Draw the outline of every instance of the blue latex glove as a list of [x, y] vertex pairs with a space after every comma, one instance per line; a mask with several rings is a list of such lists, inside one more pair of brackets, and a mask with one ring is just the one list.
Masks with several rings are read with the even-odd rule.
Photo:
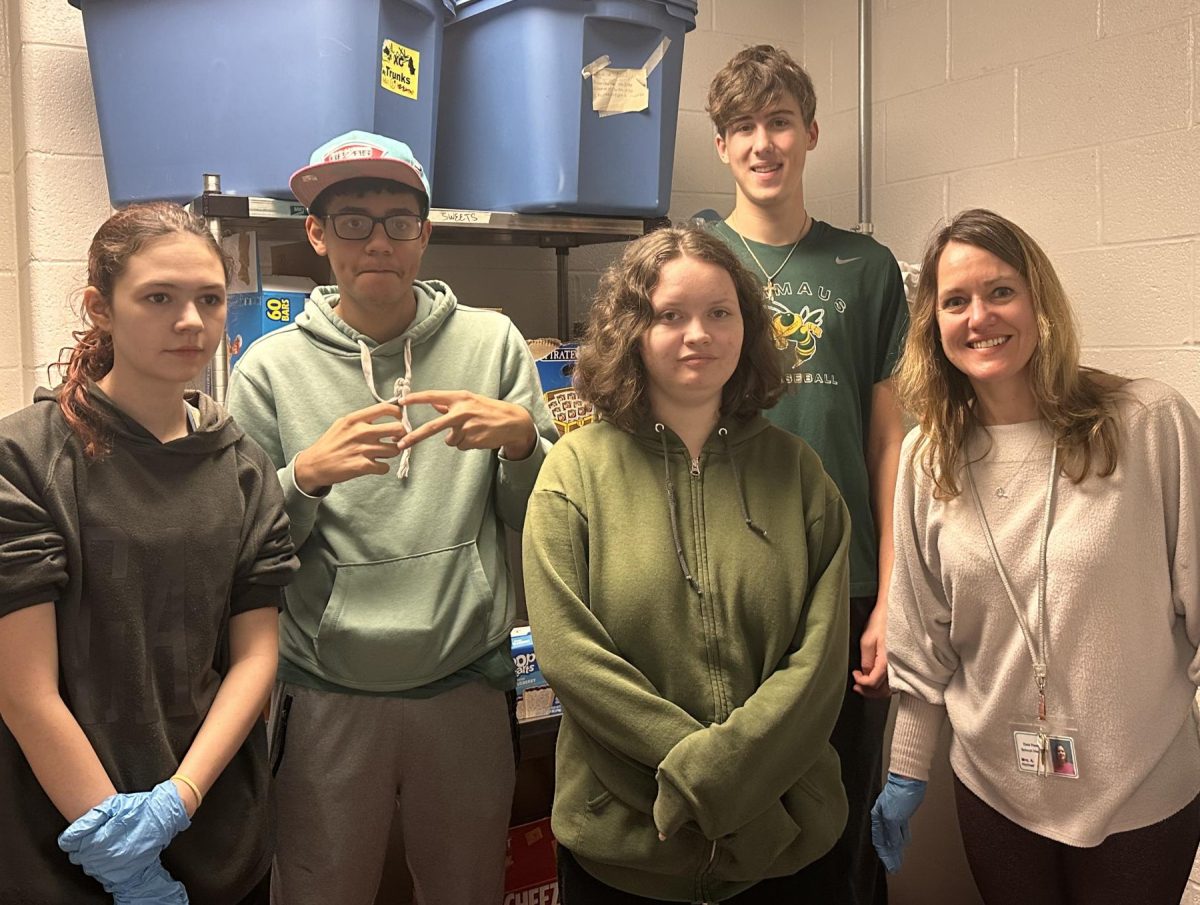
[[115, 794], [106, 799], [71, 824], [58, 838], [59, 847], [90, 876], [99, 881], [109, 894], [141, 877], [158, 860], [161, 853], [177, 833], [189, 827], [190, 820], [174, 783], [168, 779], [147, 792]]
[[170, 875], [156, 857], [151, 865], [136, 877], [113, 890], [114, 905], [188, 905], [189, 901], [184, 886]]
[[927, 784], [925, 781], [900, 776], [889, 772], [886, 784], [871, 811], [872, 843], [887, 871], [894, 872], [900, 868], [904, 849], [910, 841], [909, 820], [923, 801]]

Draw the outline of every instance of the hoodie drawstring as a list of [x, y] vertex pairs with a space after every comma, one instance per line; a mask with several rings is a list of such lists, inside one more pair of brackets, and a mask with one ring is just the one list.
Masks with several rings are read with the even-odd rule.
[[670, 474], [670, 465], [669, 454], [666, 443], [665, 428], [663, 424], [655, 423], [655, 430], [659, 435], [662, 446], [665, 474], [666, 487], [671, 529], [678, 561], [683, 575], [687, 583], [699, 596], [703, 596], [703, 592], [688, 568], [680, 539], [674, 489]]
[[[404, 347], [404, 375], [395, 380], [392, 397], [385, 399], [376, 391], [370, 347], [362, 339], [358, 340], [362, 370], [365, 381], [373, 397], [379, 402], [399, 405], [401, 412], [401, 424], [406, 434], [413, 430], [404, 401], [411, 391], [412, 381], [412, 369], [411, 338], [407, 338]], [[411, 447], [402, 451], [396, 478], [402, 480], [408, 477], [410, 469]]]
[[[660, 439], [664, 463], [664, 472], [671, 530], [677, 556], [681, 571], [687, 583], [698, 595], [703, 596], [703, 592], [688, 567], [680, 538], [675, 492], [670, 472], [670, 459], [665, 434], [665, 425], [656, 422], [654, 428]], [[755, 524], [750, 516], [744, 489], [736, 460], [730, 445], [727, 429], [721, 427], [718, 432], [731, 465], [736, 490], [744, 522], [749, 530], [763, 539], [767, 538], [767, 531]]]
[[765, 539], [767, 535], [766, 530], [756, 525], [749, 514], [747, 502], [737, 463], [730, 446], [727, 429], [722, 427], [718, 430], [718, 434], [721, 438], [726, 452], [729, 458], [743, 518], [747, 527], [754, 533]]

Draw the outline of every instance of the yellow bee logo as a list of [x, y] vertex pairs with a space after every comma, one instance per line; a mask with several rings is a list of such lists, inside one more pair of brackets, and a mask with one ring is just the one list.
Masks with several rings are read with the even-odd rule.
[[793, 366], [798, 368], [811, 359], [816, 351], [817, 341], [823, 334], [824, 309], [811, 309], [805, 305], [799, 312], [793, 312], [779, 303], [771, 304], [772, 318], [771, 322], [775, 347], [781, 351], [786, 349], [789, 344], [795, 346], [795, 361]]

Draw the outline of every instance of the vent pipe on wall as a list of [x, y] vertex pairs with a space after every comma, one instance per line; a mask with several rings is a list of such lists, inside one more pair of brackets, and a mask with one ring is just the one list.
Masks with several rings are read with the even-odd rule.
[[870, 171], [871, 157], [871, 84], [869, 60], [870, 0], [859, 0], [858, 7], [859, 93], [859, 111], [858, 172], [859, 176], [858, 213], [859, 222], [856, 231], [868, 235], [873, 234], [873, 225], [871, 221], [871, 175]]

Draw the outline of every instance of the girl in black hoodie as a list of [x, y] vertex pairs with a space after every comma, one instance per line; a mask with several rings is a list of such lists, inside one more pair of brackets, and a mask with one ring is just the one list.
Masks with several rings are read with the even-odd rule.
[[202, 222], [174, 204], [152, 203], [119, 210], [97, 232], [89, 251], [89, 282], [81, 305], [88, 324], [60, 364], [65, 379], [55, 392], [39, 390], [32, 405], [0, 421], [0, 829], [0, 901], [7, 903], [79, 902], [236, 903], [256, 893], [271, 866], [265, 729], [259, 717], [276, 673], [276, 615], [295, 563], [276, 472], [263, 453], [210, 398], [185, 387], [207, 367], [224, 329], [229, 262]]

